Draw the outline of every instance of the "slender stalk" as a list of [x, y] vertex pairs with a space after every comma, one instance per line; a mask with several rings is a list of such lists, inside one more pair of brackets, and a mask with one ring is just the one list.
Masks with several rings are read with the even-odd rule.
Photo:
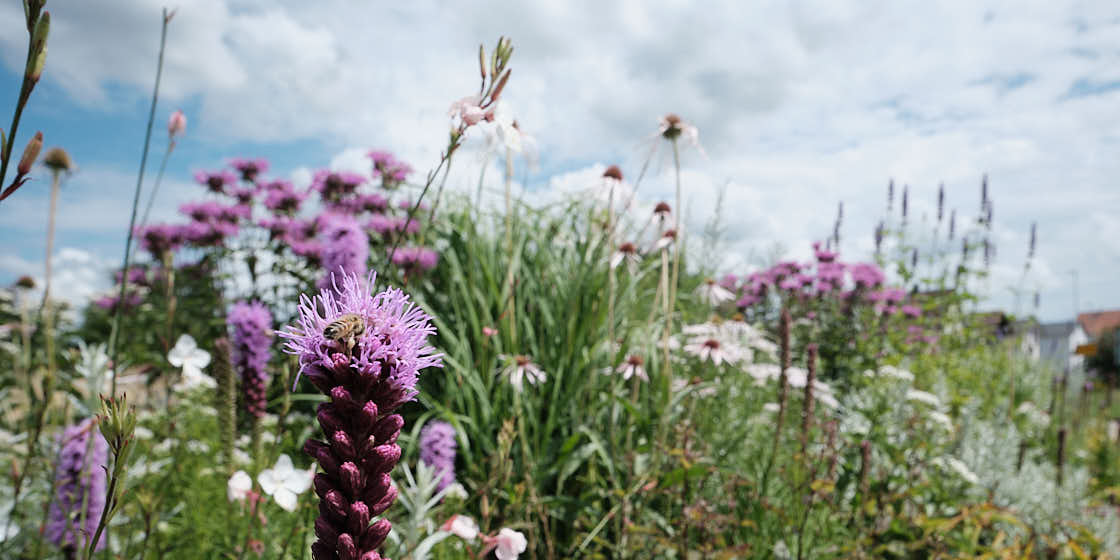
[[51, 260], [54, 244], [57, 203], [59, 194], [60, 186], [61, 172], [57, 170], [52, 170], [52, 181], [48, 221], [48, 227], [46, 244], [45, 267], [44, 290], [42, 301], [42, 305], [46, 306], [49, 298], [52, 281], [52, 265]]
[[679, 148], [677, 140], [673, 138], [672, 142], [674, 161], [676, 189], [674, 220], [674, 226], [677, 236], [676, 242], [674, 244], [673, 265], [669, 296], [670, 304], [670, 310], [675, 307], [678, 285], [681, 254], [681, 245], [683, 242], [683, 237], [681, 229], [681, 216], [682, 212], [681, 199], [681, 178], [680, 169]]
[[112, 363], [111, 380], [111, 396], [116, 393], [118, 371], [117, 348], [117, 343], [120, 333], [121, 314], [127, 286], [133, 234], [150, 144], [155, 115], [162, 72], [168, 24], [170, 20], [167, 9], [163, 8], [160, 45], [154, 86], [136, 186], [134, 194], [129, 225], [127, 232], [126, 243], [122, 267], [122, 275], [118, 303], [114, 313], [110, 335], [108, 352]]
[[175, 139], [171, 139], [161, 162], [152, 191], [150, 195], [140, 222], [141, 229], [147, 224], [150, 213], [162, 182], [162, 179], [170, 156], [176, 145]]
[[434, 223], [436, 211], [441, 201], [443, 191], [449, 175], [452, 162], [451, 156], [449, 155], [447, 160], [447, 164], [442, 178], [436, 193], [435, 201], [434, 201], [428, 217], [427, 223], [430, 224]]
[[505, 239], [506, 251], [508, 259], [506, 285], [509, 294], [508, 299], [509, 334], [510, 340], [516, 344], [516, 320], [515, 311], [516, 301], [514, 288], [512, 218], [512, 189], [513, 167], [512, 151], [507, 146], [505, 162], [505, 206], [506, 210], [505, 221]]
[[[0, 188], [3, 185], [11, 158], [11, 153], [17, 137], [18, 127], [24, 109], [33, 89], [37, 83], [37, 79], [32, 79], [31, 75], [35, 48], [35, 38], [34, 28], [29, 26], [28, 50], [25, 62], [25, 69], [18, 99], [6, 140], [0, 159]], [[42, 48], [46, 48], [45, 43]]]
[[[614, 267], [610, 265], [610, 261], [608, 260], [608, 339], [612, 346], [615, 342], [615, 311], [616, 289], [616, 277]], [[611, 181], [608, 201], [607, 214], [607, 227], [608, 259], [612, 258], [615, 250], [614, 235], [613, 205], [614, 195], [614, 181]]]

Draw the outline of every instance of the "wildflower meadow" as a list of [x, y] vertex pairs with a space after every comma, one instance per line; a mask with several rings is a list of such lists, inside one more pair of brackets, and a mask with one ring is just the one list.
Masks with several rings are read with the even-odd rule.
[[[45, 0], [24, 0], [26, 69], [4, 123], [0, 211], [35, 188], [50, 192], [44, 272], [7, 283], [0, 298], [0, 558], [423, 560], [500, 559], [1119, 558], [1120, 547], [1120, 402], [1113, 397], [1117, 369], [1106, 362], [1081, 372], [1037, 358], [1028, 282], [1018, 310], [992, 314], [988, 295], [1000, 230], [995, 181], [979, 173], [971, 185], [916, 189], [884, 178], [866, 195], [880, 210], [872, 223], [852, 222], [841, 201], [821, 222], [815, 243], [729, 267], [718, 256], [720, 224], [739, 219], [729, 206], [690, 228], [688, 166], [707, 165], [705, 134], [686, 114], [649, 114], [647, 129], [627, 131], [642, 154], [641, 166], [604, 165], [575, 192], [540, 203], [514, 187], [543, 146], [514, 119], [507, 99], [521, 87], [517, 37], [484, 38], [475, 63], [458, 69], [477, 89], [436, 92], [448, 110], [445, 137], [431, 161], [408, 161], [389, 146], [370, 146], [358, 173], [313, 161], [284, 161], [233, 153], [182, 178], [167, 170], [193, 129], [192, 115], [160, 100], [167, 35], [181, 31], [174, 10], [164, 10], [160, 43], [144, 53], [156, 69], [135, 190], [118, 204], [129, 209], [107, 289], [76, 303], [58, 298], [59, 275], [51, 270], [57, 211], [82, 168], [80, 151], [51, 147], [51, 132], [19, 128], [24, 105], [36, 102], [53, 34]], [[1030, 242], [998, 249], [1030, 279], [1044, 223], [1020, 233]], [[155, 218], [166, 203], [173, 180], [193, 182], [175, 220]], [[463, 176], [478, 151], [501, 171], [499, 179]], [[295, 165], [314, 169], [303, 182], [271, 170]], [[641, 187], [655, 179], [672, 186], [665, 198]], [[847, 237], [861, 236], [868, 251], [847, 250]], [[477, 190], [448, 188], [449, 178], [477, 184]]]

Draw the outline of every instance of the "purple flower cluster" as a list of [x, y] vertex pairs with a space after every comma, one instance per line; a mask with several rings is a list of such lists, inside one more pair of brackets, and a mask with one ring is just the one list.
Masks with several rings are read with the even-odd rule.
[[266, 183], [262, 189], [264, 196], [263, 205], [275, 214], [292, 215], [298, 211], [302, 203], [309, 194], [305, 192], [298, 192], [290, 182], [281, 180]]
[[237, 177], [232, 173], [224, 170], [217, 172], [207, 172], [201, 171], [195, 173], [194, 178], [199, 184], [206, 187], [210, 192], [220, 194], [227, 194], [227, 190], [235, 186], [237, 182]]
[[137, 226], [133, 233], [139, 237], [141, 247], [151, 255], [153, 260], [160, 261], [165, 252], [174, 252], [185, 242], [184, 233], [181, 226], [166, 224], [159, 224], [145, 227]]
[[[398, 495], [389, 474], [402, 454], [396, 442], [405, 420], [393, 410], [417, 395], [415, 387], [421, 369], [441, 366], [441, 359], [427, 339], [436, 332], [427, 313], [414, 305], [402, 291], [392, 288], [372, 294], [373, 274], [367, 280], [353, 273], [335, 279], [341, 283], [340, 290], [322, 290], [316, 297], [301, 296], [298, 321], [279, 334], [287, 340], [284, 350], [299, 357], [300, 373], [330, 399], [318, 406], [317, 417], [327, 441], [308, 439], [303, 450], [315, 459], [323, 470], [314, 478], [314, 488], [320, 499], [320, 514], [315, 523], [316, 542], [312, 546], [314, 560], [339, 559], [380, 560], [377, 550], [392, 528], [388, 519], [372, 520], [386, 511]], [[341, 336], [335, 336], [335, 320], [357, 317], [361, 323], [348, 320]]]
[[230, 166], [240, 172], [242, 180], [249, 183], [254, 183], [258, 175], [265, 173], [269, 169], [269, 165], [268, 161], [262, 158], [251, 159], [243, 158], [236, 158], [230, 161]]
[[434, 268], [438, 264], [439, 254], [435, 251], [431, 249], [423, 247], [400, 247], [392, 255], [392, 260], [394, 265], [403, 270], [407, 274], [412, 274], [429, 271]]
[[311, 188], [319, 193], [324, 201], [329, 204], [341, 203], [356, 194], [359, 188], [366, 182], [366, 178], [361, 175], [355, 173], [321, 170], [315, 174]]
[[389, 152], [381, 150], [375, 150], [368, 153], [368, 157], [372, 160], [372, 173], [374, 177], [380, 177], [382, 180], [382, 186], [387, 189], [391, 189], [395, 188], [405, 181], [409, 175], [413, 170], [407, 163], [397, 160], [393, 154]]
[[368, 257], [369, 247], [368, 238], [354, 218], [343, 214], [325, 215], [321, 236], [322, 243], [321, 260], [325, 273], [319, 282], [320, 289], [332, 287], [332, 278], [340, 277], [348, 273], [364, 276], [367, 269], [366, 261]]
[[[108, 465], [108, 445], [92, 419], [86, 419], [78, 424], [66, 428], [61, 437], [61, 449], [56, 467], [55, 496], [49, 507], [45, 536], [48, 540], [65, 549], [80, 549], [86, 547], [95, 532], [105, 505], [106, 493], [106, 469]], [[97, 550], [104, 549], [105, 541], [103, 537], [96, 545]]]
[[260, 302], [237, 302], [230, 310], [227, 321], [231, 331], [233, 364], [241, 378], [246, 410], [257, 419], [264, 415], [267, 402], [266, 393], [269, 379], [267, 368], [270, 355], [270, 346], [273, 338], [272, 317], [268, 308]]
[[457, 443], [455, 429], [450, 423], [443, 421], [433, 421], [425, 425], [420, 434], [419, 447], [420, 460], [426, 465], [434, 470], [439, 479], [437, 491], [441, 491], [455, 482], [455, 463]]

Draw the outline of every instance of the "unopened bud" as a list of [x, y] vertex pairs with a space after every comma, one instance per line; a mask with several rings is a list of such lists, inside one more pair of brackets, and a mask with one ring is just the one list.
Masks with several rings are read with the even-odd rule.
[[483, 80], [485, 80], [487, 71], [486, 68], [485, 55], [485, 51], [484, 46], [480, 44], [479, 51], [479, 55], [480, 75]]
[[493, 91], [490, 97], [491, 103], [496, 102], [499, 98], [501, 93], [509, 79], [512, 70], [506, 70], [498, 82]]
[[45, 64], [45, 60], [47, 53], [47, 49], [45, 45], [37, 54], [27, 74], [27, 78], [33, 82], [38, 82], [41, 76]]
[[42, 147], [43, 137], [41, 131], [36, 133], [26, 146], [17, 168], [17, 172], [22, 175], [27, 175], [30, 171], [32, 166], [38, 157]]
[[176, 110], [171, 115], [168, 122], [168, 132], [171, 139], [184, 133], [187, 125], [187, 119], [181, 110]]
[[31, 52], [38, 53], [41, 49], [45, 48], [50, 29], [50, 13], [45, 11], [36, 23], [32, 33]]

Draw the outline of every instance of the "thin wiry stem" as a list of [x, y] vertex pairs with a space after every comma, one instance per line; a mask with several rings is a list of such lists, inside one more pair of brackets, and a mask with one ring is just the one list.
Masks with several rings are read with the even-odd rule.
[[149, 113], [137, 182], [135, 189], [129, 225], [127, 233], [120, 286], [118, 304], [115, 310], [111, 329], [108, 350], [112, 365], [110, 394], [115, 395], [116, 391], [118, 374], [117, 343], [119, 337], [121, 316], [128, 280], [127, 272], [130, 264], [131, 250], [133, 234], [150, 144], [156, 109], [163, 64], [168, 24], [170, 20], [167, 9], [163, 8], [160, 44], [155, 81]]
[[152, 191], [147, 202], [140, 224], [141, 229], [147, 225], [149, 216], [160, 187], [165, 170], [170, 156], [176, 144], [175, 140], [171, 140], [161, 162]]

